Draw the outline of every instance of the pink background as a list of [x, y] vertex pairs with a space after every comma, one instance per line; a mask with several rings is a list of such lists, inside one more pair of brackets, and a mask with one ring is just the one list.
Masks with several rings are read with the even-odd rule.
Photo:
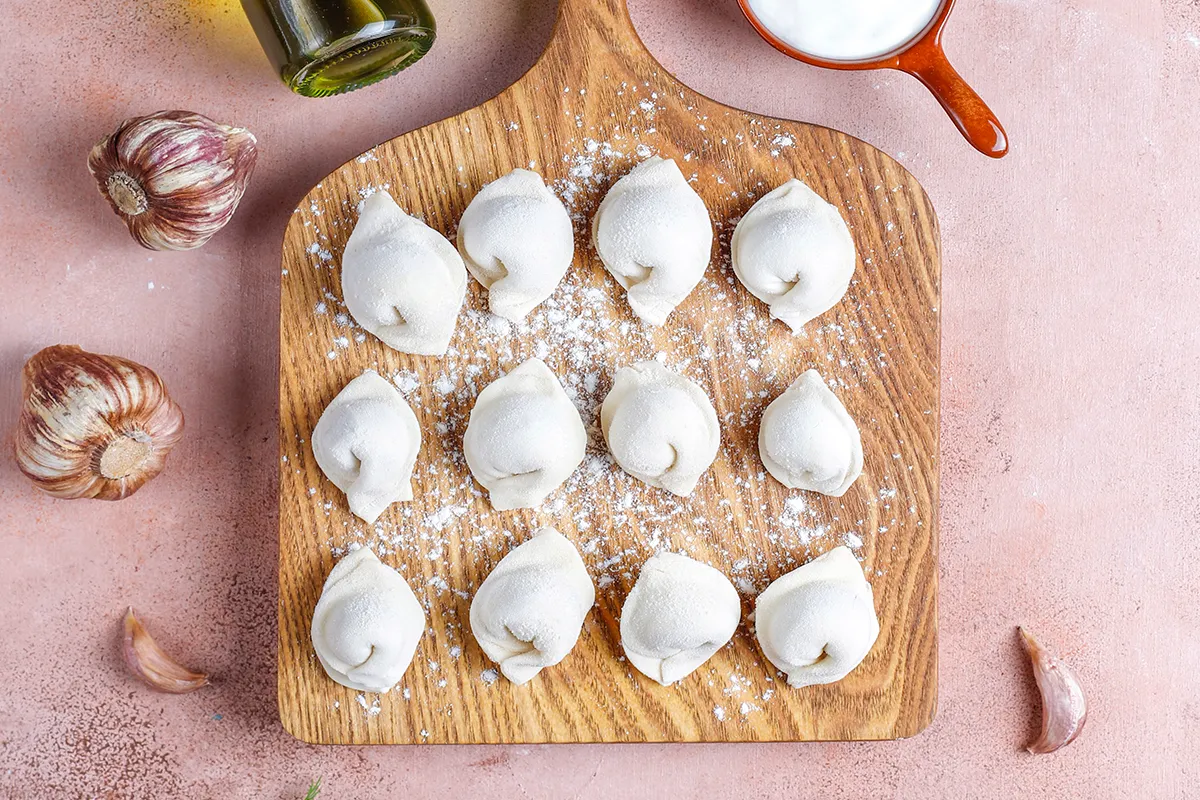
[[[961, 0], [947, 32], [948, 52], [1009, 127], [1013, 153], [998, 163], [973, 153], [914, 80], [895, 74], [836, 74], [794, 64], [757, 39], [731, 0], [632, 0], [634, 21], [654, 54], [686, 84], [719, 100], [767, 114], [819, 122], [860, 136], [899, 158], [925, 185], [940, 215], [944, 240], [944, 383], [940, 714], [924, 735], [899, 743], [798, 745], [323, 748], [297, 743], [278, 724], [274, 696], [277, 293], [281, 231], [298, 197], [340, 162], [389, 137], [480, 103], [514, 80], [534, 61], [550, 34], [553, 0], [430, 0], [442, 31], [432, 55], [398, 78], [343, 98], [315, 101], [292, 96], [272, 77], [235, 0], [28, 3], [4, 0], [0, 38], [0, 246], [6, 275], [0, 301], [0, 429], [11, 430], [18, 409], [20, 363], [37, 349], [60, 340], [135, 358], [159, 369], [188, 415], [188, 432], [161, 479], [122, 503], [57, 502], [41, 496], [0, 457], [0, 664], [0, 798], [299, 798], [311, 777], [323, 776], [330, 800], [395, 796], [598, 798], [648, 797], [1183, 797], [1200, 777], [1200, 592], [1190, 581], [1200, 567], [1200, 399], [1199, 270], [1200, 6], [1186, 0]], [[190, 254], [152, 254], [134, 245], [97, 195], [83, 163], [88, 149], [123, 117], [164, 107], [188, 108], [252, 128], [263, 146], [259, 169], [238, 215], [206, 248]], [[1083, 738], [1055, 756], [1032, 757], [1020, 749], [1037, 729], [1036, 696], [1013, 631], [1026, 623], [1079, 669], [1093, 705]], [[151, 693], [125, 675], [115, 650], [120, 612], [130, 602], [139, 607], [168, 650], [220, 677], [213, 688], [182, 698]]]

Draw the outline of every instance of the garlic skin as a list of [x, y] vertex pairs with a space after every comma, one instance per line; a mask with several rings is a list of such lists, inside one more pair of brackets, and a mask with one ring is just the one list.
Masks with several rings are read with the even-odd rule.
[[256, 137], [245, 129], [223, 125], [196, 113], [176, 110], [127, 119], [114, 132], [92, 148], [87, 165], [100, 190], [138, 243], [151, 250], [189, 250], [203, 245], [231, 219], [246, 188], [257, 159]]
[[208, 674], [191, 670], [177, 663], [161, 649], [135, 616], [131, 606], [125, 615], [122, 651], [125, 662], [133, 674], [149, 686], [163, 692], [177, 694], [188, 693], [209, 684]]
[[1036, 682], [1042, 698], [1042, 724], [1039, 736], [1027, 748], [1030, 753], [1039, 754], [1051, 753], [1069, 744], [1077, 738], [1086, 723], [1087, 713], [1086, 699], [1074, 671], [1063, 662], [1043, 648], [1032, 635], [1022, 627], [1018, 627], [1022, 643], [1030, 659]]
[[22, 375], [23, 404], [15, 436], [15, 458], [20, 469], [39, 489], [57, 498], [119, 500], [134, 493], [163, 469], [167, 455], [181, 437], [184, 421], [182, 411], [170, 397], [161, 379], [151, 369], [123, 358], [89, 353], [74, 345], [55, 345], [41, 350], [26, 362]]

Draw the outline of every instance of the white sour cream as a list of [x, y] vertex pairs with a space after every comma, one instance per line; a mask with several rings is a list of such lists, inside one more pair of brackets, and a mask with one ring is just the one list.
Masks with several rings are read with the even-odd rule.
[[785, 43], [802, 52], [822, 59], [851, 61], [874, 58], [891, 53], [922, 32], [940, 8], [942, 0], [749, 0], [749, 5], [759, 22]]

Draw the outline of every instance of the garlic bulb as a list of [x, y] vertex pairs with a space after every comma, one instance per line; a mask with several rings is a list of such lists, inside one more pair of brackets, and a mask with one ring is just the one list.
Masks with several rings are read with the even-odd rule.
[[209, 677], [206, 673], [194, 671], [179, 664], [162, 650], [136, 617], [131, 606], [124, 617], [124, 633], [122, 645], [122, 655], [131, 672], [149, 686], [163, 692], [179, 694], [190, 692], [209, 684]]
[[247, 130], [223, 125], [201, 115], [184, 111], [165, 111], [124, 120], [115, 132], [92, 148], [87, 166], [114, 211], [124, 220], [132, 236], [144, 247], [155, 250], [188, 250], [201, 246], [230, 220], [246, 188], [257, 158], [256, 138]]
[[161, 379], [151, 369], [123, 358], [86, 352], [75, 345], [56, 345], [41, 350], [26, 363], [22, 375], [23, 404], [15, 437], [15, 454], [19, 469], [47, 494], [64, 499], [91, 498], [116, 501], [130, 495], [162, 470], [168, 453], [182, 437], [183, 413], [169, 396]]

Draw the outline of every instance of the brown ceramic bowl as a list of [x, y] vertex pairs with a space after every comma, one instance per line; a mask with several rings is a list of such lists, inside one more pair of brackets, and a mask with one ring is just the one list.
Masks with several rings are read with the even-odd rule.
[[843, 70], [894, 69], [910, 74], [929, 89], [966, 139], [979, 151], [994, 158], [1004, 157], [1008, 149], [1007, 137], [1001, 124], [987, 105], [953, 68], [946, 57], [941, 44], [942, 32], [955, 0], [945, 0], [923, 32], [888, 54], [867, 60], [830, 60], [814, 56], [796, 49], [778, 38], [758, 20], [747, 0], [738, 0], [742, 12], [761, 36], [776, 49], [797, 60], [820, 67]]

